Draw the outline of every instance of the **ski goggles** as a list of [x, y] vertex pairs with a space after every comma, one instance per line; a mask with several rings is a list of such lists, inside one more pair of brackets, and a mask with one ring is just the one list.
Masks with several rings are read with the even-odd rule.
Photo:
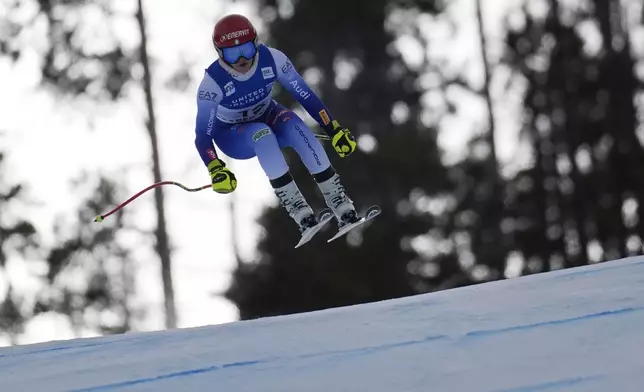
[[243, 44], [231, 47], [225, 48], [221, 48], [223, 58], [226, 63], [234, 64], [242, 57], [251, 61], [257, 52], [257, 48], [254, 41], [250, 41]]

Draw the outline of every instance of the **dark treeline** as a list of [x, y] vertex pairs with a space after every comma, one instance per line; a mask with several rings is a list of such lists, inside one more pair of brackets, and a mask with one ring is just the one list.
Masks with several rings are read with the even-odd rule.
[[[317, 88], [337, 118], [354, 129], [365, 146], [375, 139], [375, 149], [363, 149], [357, 156], [333, 161], [346, 181], [348, 191], [359, 205], [381, 204], [385, 214], [363, 233], [329, 245], [320, 240], [302, 250], [292, 250], [297, 234], [279, 208], [268, 209], [259, 221], [265, 229], [257, 258], [239, 266], [227, 296], [239, 306], [243, 319], [290, 313], [392, 298], [471, 284], [519, 274], [528, 274], [604, 261], [641, 253], [642, 225], [638, 213], [644, 190], [640, 169], [644, 161], [637, 105], [641, 81], [635, 74], [636, 54], [629, 33], [638, 25], [628, 27], [620, 1], [594, 0], [571, 6], [550, 0], [546, 14], [532, 14], [527, 3], [508, 19], [502, 61], [489, 65], [492, 76], [500, 68], [512, 72], [508, 88], [524, 85], [520, 117], [520, 160], [499, 166], [495, 152], [494, 121], [471, 139], [465, 158], [454, 164], [444, 165], [436, 141], [436, 123], [423, 122], [419, 79], [432, 70], [431, 60], [419, 67], [408, 67], [390, 47], [399, 33], [414, 36], [423, 43], [418, 31], [419, 15], [440, 13], [443, 5], [437, 1], [407, 1], [297, 2], [289, 15], [277, 13], [278, 1], [265, 0], [260, 2], [269, 23], [269, 43], [289, 53], [302, 73], [315, 72], [321, 76]], [[347, 87], [336, 82], [354, 67], [356, 75]], [[290, 160], [303, 182], [307, 180], [299, 162]], [[443, 89], [460, 81], [443, 78]], [[496, 97], [492, 103], [503, 106], [505, 97]], [[482, 100], [490, 100], [485, 91], [476, 91]], [[445, 113], [433, 113], [434, 118], [453, 113], [448, 108]], [[316, 197], [311, 186], [307, 194]]]

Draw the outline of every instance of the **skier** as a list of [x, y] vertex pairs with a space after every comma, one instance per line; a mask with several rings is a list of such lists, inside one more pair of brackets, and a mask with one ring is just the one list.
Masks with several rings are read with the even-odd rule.
[[198, 91], [198, 104], [195, 145], [210, 174], [213, 191], [220, 193], [230, 193], [236, 189], [237, 179], [220, 158], [214, 145], [230, 158], [242, 160], [257, 157], [259, 162], [282, 205], [297, 224], [302, 235], [308, 230], [316, 228], [320, 222], [293, 180], [281, 149], [285, 147], [292, 147], [298, 154], [319, 187], [327, 205], [336, 217], [339, 227], [356, 223], [359, 219], [352, 201], [348, 196], [322, 145], [298, 115], [272, 99], [273, 86], [276, 81], [288, 91], [320, 125], [330, 137], [332, 145], [340, 157], [346, 157], [356, 150], [356, 142], [349, 129], [340, 125], [331, 115], [328, 109], [304, 81], [286, 55], [278, 50], [259, 43], [256, 30], [248, 19], [242, 15], [232, 14], [221, 19], [215, 25], [212, 37], [214, 46], [219, 56], [206, 70]]

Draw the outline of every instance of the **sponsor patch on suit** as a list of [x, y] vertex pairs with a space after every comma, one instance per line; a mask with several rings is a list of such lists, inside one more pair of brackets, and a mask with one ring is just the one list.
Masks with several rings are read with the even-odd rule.
[[262, 138], [270, 134], [271, 134], [271, 130], [268, 128], [263, 128], [255, 133], [252, 137], [253, 138], [253, 142], [257, 142]]

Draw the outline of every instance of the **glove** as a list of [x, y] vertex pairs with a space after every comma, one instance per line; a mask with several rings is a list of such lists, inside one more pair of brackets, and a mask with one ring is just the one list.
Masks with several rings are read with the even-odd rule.
[[335, 150], [342, 159], [355, 151], [357, 144], [355, 138], [351, 133], [349, 129], [342, 126], [335, 120], [331, 122], [333, 127], [332, 131], [334, 135], [332, 138], [332, 144]]
[[208, 164], [208, 168], [212, 182], [212, 187], [215, 192], [225, 194], [233, 192], [236, 188], [237, 182], [235, 175], [230, 170], [225, 167], [225, 163], [219, 159], [214, 159]]

